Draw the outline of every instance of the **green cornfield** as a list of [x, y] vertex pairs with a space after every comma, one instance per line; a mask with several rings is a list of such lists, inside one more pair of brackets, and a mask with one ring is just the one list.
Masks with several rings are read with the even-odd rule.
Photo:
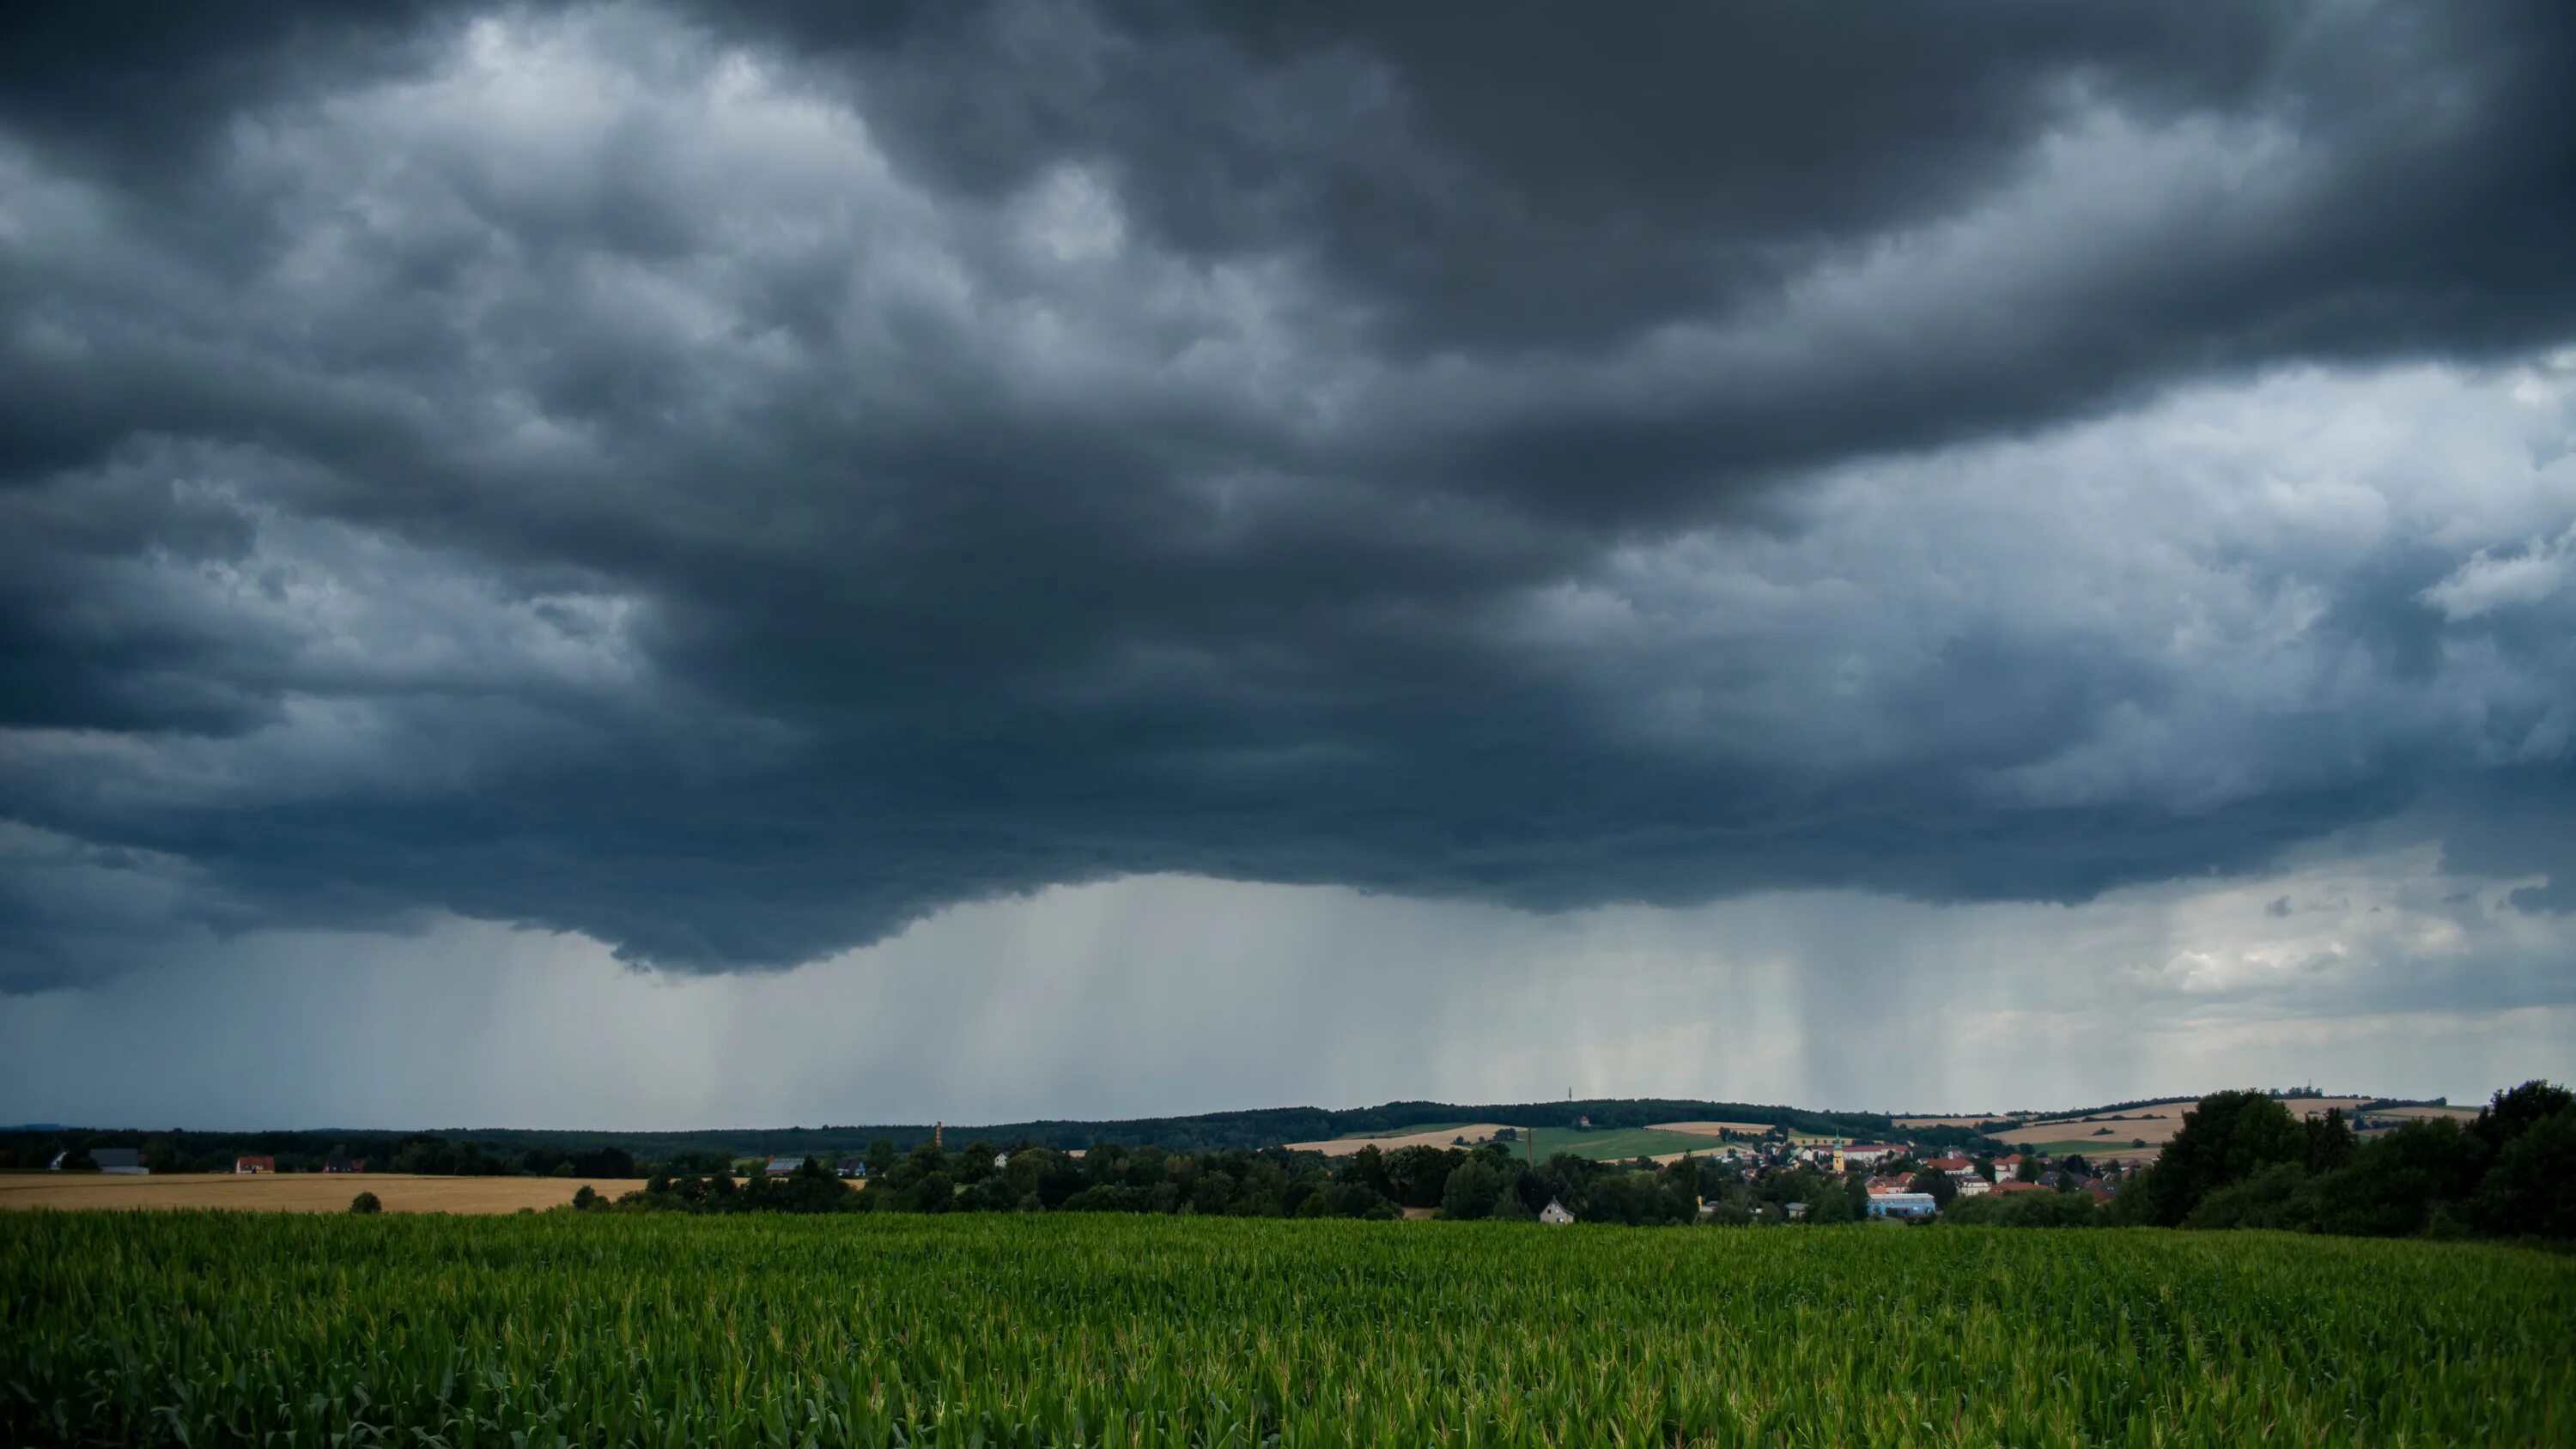
[[0, 1220], [0, 1425], [9, 1444], [692, 1445], [2574, 1445], [2576, 1434], [2576, 1261], [2487, 1246], [2236, 1234], [1874, 1227], [1664, 1230], [1519, 1225], [1048, 1216], [764, 1218], [552, 1214], [513, 1218], [29, 1212]]

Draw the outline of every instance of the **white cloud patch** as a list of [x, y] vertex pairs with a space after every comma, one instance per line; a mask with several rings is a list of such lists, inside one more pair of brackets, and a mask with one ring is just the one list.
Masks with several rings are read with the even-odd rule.
[[2576, 524], [2554, 539], [2532, 538], [2519, 549], [2504, 551], [2483, 549], [2443, 580], [2422, 595], [2455, 624], [2503, 609], [2538, 605], [2562, 591], [2576, 574]]
[[2462, 559], [2424, 598], [2455, 626], [2507, 604], [2547, 603], [2576, 558], [2576, 374], [2557, 358], [2482, 373], [2430, 365], [2363, 373], [2288, 370], [2249, 384], [2191, 388], [2138, 410], [2024, 439], [1853, 465], [1814, 478], [1761, 526], [1702, 530], [1612, 553], [1594, 573], [1528, 590], [1502, 618], [1509, 636], [1587, 680], [1608, 725], [1677, 751], [1751, 757], [1779, 769], [1972, 767], [1994, 798], [2043, 807], [2133, 800], [2202, 811], [2298, 780], [2322, 787], [2369, 776], [2389, 758], [2419, 752], [2497, 760], [2534, 758], [2531, 733], [2576, 703], [2576, 645], [2536, 643], [2546, 659], [2508, 656], [2480, 633], [2448, 633], [2423, 664], [2373, 654], [2370, 626], [2345, 618], [2392, 559]]

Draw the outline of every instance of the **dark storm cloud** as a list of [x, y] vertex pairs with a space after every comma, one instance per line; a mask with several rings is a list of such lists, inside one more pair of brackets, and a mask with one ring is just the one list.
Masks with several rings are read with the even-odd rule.
[[[2074, 899], [2126, 882], [2255, 865], [2289, 844], [2394, 810], [2481, 761], [2426, 721], [2268, 712], [2252, 680], [2183, 670], [2120, 630], [2000, 606], [1903, 639], [1843, 602], [1713, 638], [1671, 622], [1739, 607], [1618, 570], [1708, 529], [1830, 530], [1783, 499], [1833, 467], [2068, 423], [2184, 383], [2308, 360], [2499, 359], [2576, 333], [2568, 19], [2562, 7], [1907, 7], [1676, 8], [1575, 32], [1553, 11], [1300, 10], [1292, 22], [1189, 6], [594, 8], [252, 9], [160, 28], [104, 6], [28, 29], [0, 82], [0, 809], [27, 835], [0, 872], [89, 886], [0, 942], [0, 983], [68, 981], [152, 950], [149, 931], [393, 920], [422, 907], [578, 929], [672, 967], [781, 965], [871, 938], [945, 902], [1131, 871], [1179, 871], [1567, 906], [1833, 884], [1948, 898]], [[2324, 625], [2402, 682], [2465, 626], [2544, 680], [2565, 646], [2497, 614], [2464, 626], [2423, 600], [2461, 559], [2397, 547], [2332, 572]], [[2247, 719], [2248, 778], [2193, 794], [2180, 747], [2102, 743], [2138, 717]], [[1892, 617], [1945, 580], [1901, 562], [1878, 580]], [[1866, 583], [1874, 558], [1804, 559]]]
[[[1687, 318], [1763, 328], [1781, 311], [1781, 289], [1817, 263], [1911, 240], [2016, 179], [2038, 135], [2104, 113], [2153, 126], [2203, 118], [2287, 129], [2312, 156], [2289, 197], [2225, 194], [2207, 214], [2177, 210], [2171, 235], [2047, 298], [1972, 297], [1921, 336], [1858, 329], [1821, 354], [1710, 358], [1723, 374], [1692, 386], [1550, 391], [1398, 452], [1406, 469], [1461, 490], [1497, 492], [1548, 517], [1609, 526], [1706, 507], [1709, 493], [1852, 452], [1909, 447], [2031, 425], [2193, 372], [2301, 356], [2506, 350], [2564, 337], [2576, 312], [2563, 240], [2576, 232], [2576, 106], [2561, 78], [2576, 65], [2576, 24], [2562, 7], [2007, 5], [1664, 7], [1578, 31], [1548, 6], [1482, 7], [1474, 24], [1434, 7], [1223, 8], [1122, 7], [1129, 28], [1055, 8], [1007, 7], [846, 20], [844, 6], [751, 7], [797, 44], [827, 46], [859, 75], [897, 154], [971, 190], [1006, 190], [1068, 154], [1105, 159], [1160, 239], [1202, 255], [1288, 246], [1313, 257], [1366, 314], [1373, 344], [1409, 353], [1592, 354]], [[2108, 193], [2136, 184], [2114, 155], [2086, 184]]]

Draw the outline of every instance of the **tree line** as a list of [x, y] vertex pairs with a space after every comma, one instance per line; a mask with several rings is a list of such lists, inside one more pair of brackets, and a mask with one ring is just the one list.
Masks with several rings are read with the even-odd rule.
[[2277, 1102], [2255, 1093], [2222, 1093], [2202, 1100], [2125, 1203], [2114, 1201], [2122, 1221], [2200, 1228], [2249, 1227], [2374, 1236], [2576, 1237], [2576, 1204], [2567, 1187], [2576, 1177], [2576, 1095], [2537, 1079], [2496, 1095], [2471, 1123], [2447, 1117], [2412, 1120], [2381, 1136], [2359, 1140], [2336, 1111], [2301, 1122]]
[[[903, 1152], [937, 1137], [931, 1124], [894, 1126], [826, 1126], [696, 1132], [576, 1133], [537, 1129], [455, 1128], [432, 1132], [353, 1131], [163, 1132], [116, 1129], [25, 1129], [0, 1132], [0, 1169], [45, 1167], [59, 1153], [81, 1154], [94, 1147], [138, 1148], [154, 1172], [226, 1172], [240, 1155], [274, 1156], [281, 1171], [314, 1171], [330, 1158], [366, 1159], [373, 1169], [464, 1175], [549, 1174], [570, 1163], [572, 1176], [649, 1177], [660, 1171], [712, 1173], [742, 1156], [816, 1156], [829, 1163], [861, 1153], [881, 1139]], [[977, 1139], [1067, 1151], [1105, 1144], [1204, 1153], [1363, 1134], [1398, 1134], [1429, 1123], [1482, 1121], [1561, 1130], [1616, 1130], [1689, 1119], [1758, 1123], [1800, 1133], [1876, 1139], [1894, 1130], [1885, 1115], [1819, 1112], [1782, 1106], [1675, 1099], [1622, 1099], [1486, 1105], [1407, 1101], [1355, 1109], [1281, 1108], [1104, 1122], [1049, 1120], [947, 1130], [947, 1140]], [[1972, 1130], [1926, 1128], [1905, 1134], [1928, 1145], [1971, 1147], [1992, 1144]], [[408, 1152], [412, 1168], [391, 1166]]]
[[230, 1173], [238, 1156], [268, 1156], [279, 1173], [321, 1172], [331, 1165], [364, 1162], [367, 1171], [446, 1176], [550, 1176], [640, 1179], [660, 1170], [722, 1171], [730, 1160], [721, 1154], [685, 1153], [663, 1163], [641, 1162], [619, 1146], [531, 1147], [515, 1151], [491, 1149], [479, 1143], [454, 1141], [437, 1134], [404, 1134], [370, 1138], [356, 1134], [257, 1134], [18, 1132], [0, 1144], [0, 1169], [50, 1167], [59, 1155], [64, 1170], [93, 1169], [93, 1148], [135, 1147], [144, 1166], [156, 1173]]
[[1943, 1215], [1951, 1222], [2020, 1226], [2150, 1226], [2195, 1229], [2255, 1228], [2343, 1235], [2576, 1239], [2576, 1205], [2565, 1185], [2576, 1180], [2576, 1099], [2563, 1087], [2536, 1080], [2497, 1094], [2472, 1122], [2446, 1117], [2412, 1120], [2382, 1135], [2362, 1139], [2336, 1110], [2302, 1120], [2271, 1094], [2248, 1091], [2213, 1093], [2190, 1110], [2151, 1168], [2129, 1179], [2105, 1205], [2071, 1194], [2030, 1193], [1961, 1201]]
[[1697, 1210], [1682, 1173], [1591, 1162], [1562, 1154], [1533, 1169], [1497, 1143], [1469, 1149], [1413, 1146], [1390, 1152], [1372, 1146], [1339, 1158], [1273, 1148], [1191, 1152], [1103, 1143], [1078, 1154], [1023, 1143], [1007, 1149], [980, 1140], [954, 1152], [926, 1142], [902, 1153], [882, 1138], [872, 1148], [866, 1189], [856, 1192], [813, 1157], [791, 1176], [737, 1182], [727, 1175], [658, 1174], [640, 1191], [598, 1206], [630, 1211], [741, 1212], [1106, 1212], [1273, 1217], [1398, 1218], [1408, 1209], [1433, 1211], [1449, 1218], [1534, 1218], [1552, 1199], [1597, 1220], [1644, 1223], [1689, 1221]]
[[1102, 1144], [1076, 1155], [1026, 1143], [1003, 1149], [981, 1140], [955, 1152], [924, 1142], [903, 1153], [883, 1138], [872, 1147], [866, 1189], [857, 1192], [812, 1157], [792, 1176], [737, 1181], [727, 1175], [661, 1174], [636, 1193], [585, 1203], [600, 1209], [645, 1212], [1106, 1212], [1273, 1217], [1397, 1218], [1410, 1210], [1452, 1220], [1534, 1220], [1553, 1201], [1582, 1221], [1672, 1227], [1708, 1219], [1725, 1222], [1787, 1221], [1790, 1203], [1805, 1203], [1812, 1222], [1852, 1221], [1867, 1215], [1862, 1180], [1797, 1169], [1751, 1176], [1718, 1157], [1688, 1157], [1664, 1166], [1645, 1160], [1601, 1163], [1562, 1152], [1534, 1165], [1502, 1143], [1446, 1148], [1418, 1145], [1387, 1152], [1373, 1145], [1337, 1158], [1276, 1148], [1185, 1152]]

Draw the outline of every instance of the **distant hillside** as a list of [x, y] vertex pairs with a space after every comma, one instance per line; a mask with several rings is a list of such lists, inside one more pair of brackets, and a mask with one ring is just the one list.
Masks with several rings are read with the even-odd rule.
[[[1412, 1100], [1347, 1110], [1295, 1107], [1110, 1121], [1051, 1120], [947, 1125], [944, 1136], [952, 1148], [977, 1140], [1073, 1149], [1109, 1143], [1195, 1151], [1267, 1148], [1352, 1134], [1387, 1135], [1417, 1126], [1480, 1120], [1568, 1130], [1587, 1117], [1595, 1130], [1633, 1129], [1675, 1120], [1718, 1120], [1781, 1126], [1793, 1132], [1868, 1138], [1893, 1132], [1888, 1116], [1690, 1099], [1590, 1099], [1514, 1104], [1461, 1104]], [[890, 1139], [900, 1151], [931, 1138], [931, 1123], [713, 1129], [665, 1132], [596, 1132], [541, 1129], [451, 1128], [429, 1132], [347, 1129], [228, 1133], [75, 1128], [0, 1134], [0, 1166], [36, 1167], [60, 1149], [89, 1146], [158, 1146], [177, 1155], [210, 1160], [240, 1154], [281, 1154], [317, 1158], [334, 1153], [385, 1158], [403, 1144], [431, 1136], [510, 1160], [529, 1154], [560, 1154], [580, 1160], [615, 1151], [638, 1162], [667, 1161], [683, 1154], [835, 1156], [862, 1154], [874, 1139]], [[1922, 1143], [1963, 1145], [1980, 1139], [1972, 1130], [1916, 1127], [1905, 1134]], [[603, 1170], [584, 1161], [583, 1171]]]

